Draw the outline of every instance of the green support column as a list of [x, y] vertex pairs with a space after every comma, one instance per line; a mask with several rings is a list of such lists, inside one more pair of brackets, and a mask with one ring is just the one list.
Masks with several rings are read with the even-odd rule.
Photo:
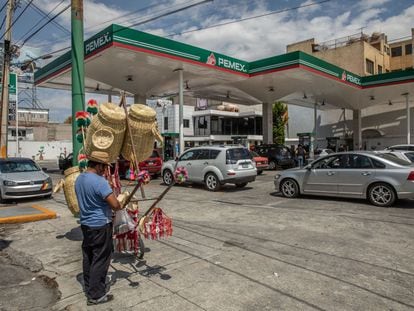
[[83, 23], [83, 0], [71, 0], [71, 39], [72, 73], [72, 131], [73, 153], [73, 164], [74, 166], [78, 164], [78, 155], [82, 146], [83, 145], [76, 140], [76, 133], [78, 129], [75, 119], [76, 112], [84, 110], [85, 97], [84, 68], [84, 46]]

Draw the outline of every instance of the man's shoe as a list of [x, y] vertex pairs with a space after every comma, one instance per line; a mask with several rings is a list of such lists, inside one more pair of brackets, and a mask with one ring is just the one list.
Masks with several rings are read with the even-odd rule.
[[105, 303], [113, 300], [114, 298], [114, 296], [110, 294], [107, 294], [100, 298], [96, 299], [90, 299], [90, 297], [87, 301], [87, 305], [95, 305]]

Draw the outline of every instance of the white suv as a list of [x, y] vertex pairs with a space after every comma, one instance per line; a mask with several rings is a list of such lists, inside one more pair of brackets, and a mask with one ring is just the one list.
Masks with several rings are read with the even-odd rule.
[[166, 185], [170, 185], [173, 181], [173, 173], [176, 167], [185, 167], [188, 172], [188, 182], [199, 183], [204, 183], [209, 191], [218, 191], [224, 183], [231, 183], [240, 188], [245, 187], [250, 182], [254, 181], [257, 175], [257, 171], [255, 165], [252, 160], [249, 150], [241, 146], [203, 146], [189, 149], [182, 154], [178, 160], [178, 162], [173, 160], [164, 162], [162, 169], [163, 180]]

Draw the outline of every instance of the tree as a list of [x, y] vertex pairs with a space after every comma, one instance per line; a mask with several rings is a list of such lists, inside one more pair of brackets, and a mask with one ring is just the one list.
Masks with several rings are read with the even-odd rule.
[[285, 128], [288, 121], [288, 110], [287, 105], [281, 102], [275, 102], [272, 107], [273, 113], [273, 131], [272, 129], [274, 143], [280, 144], [284, 144], [285, 142]]
[[64, 121], [64, 124], [72, 124], [72, 116], [68, 116]]

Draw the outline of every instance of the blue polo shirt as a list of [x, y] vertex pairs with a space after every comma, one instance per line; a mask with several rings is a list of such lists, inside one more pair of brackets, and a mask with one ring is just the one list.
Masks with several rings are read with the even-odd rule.
[[75, 190], [80, 210], [80, 223], [93, 228], [96, 227], [101, 227], [112, 221], [112, 211], [105, 199], [113, 192], [108, 182], [105, 178], [94, 173], [86, 172], [79, 175], [75, 184]]

